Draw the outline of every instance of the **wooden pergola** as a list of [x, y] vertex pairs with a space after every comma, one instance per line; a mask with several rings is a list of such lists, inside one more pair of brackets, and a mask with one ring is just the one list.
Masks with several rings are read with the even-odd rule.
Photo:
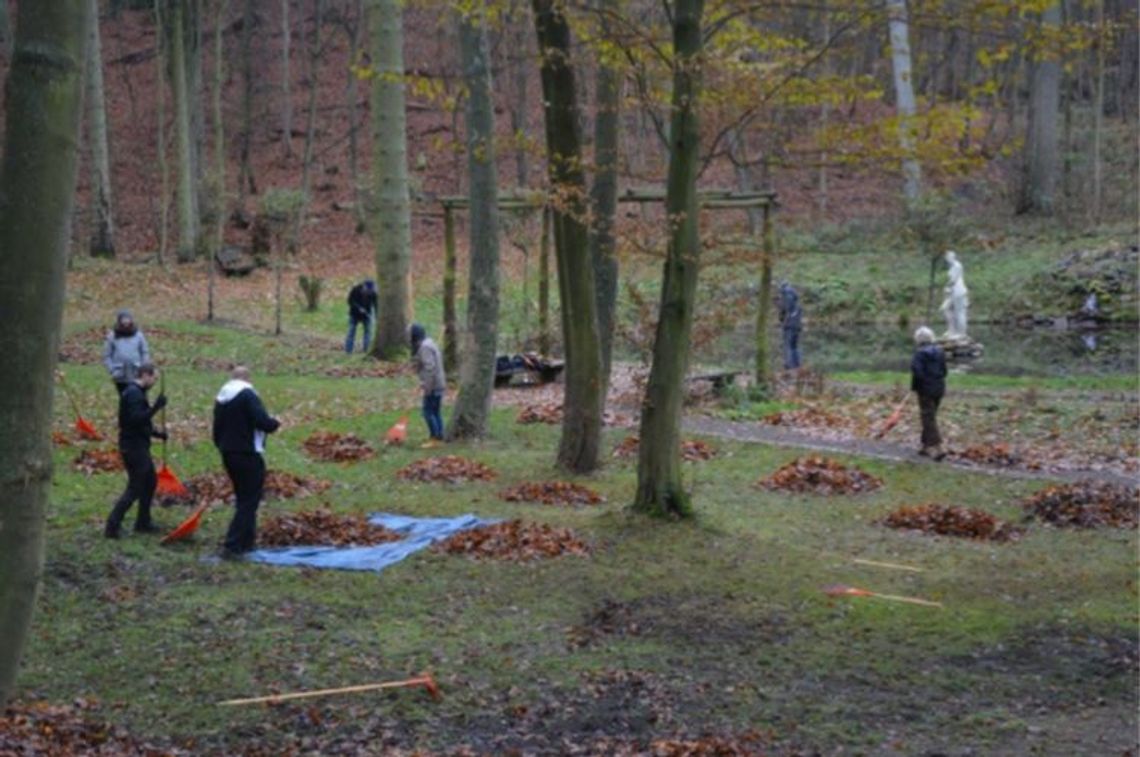
[[[778, 204], [776, 192], [769, 190], [741, 192], [715, 189], [698, 191], [698, 201], [702, 209], [721, 210], [759, 208], [762, 212], [762, 245], [764, 253], [761, 272], [760, 306], [757, 315], [757, 357], [756, 376], [758, 381], [765, 379], [767, 356], [766, 332], [771, 282], [771, 255], [774, 249], [772, 231], [771, 212]], [[444, 355], [446, 370], [451, 371], [457, 365], [456, 254], [454, 212], [470, 209], [468, 196], [445, 196], [438, 199], [444, 214], [445, 263], [443, 285]], [[499, 195], [497, 206], [500, 210], [526, 211], [543, 210], [539, 263], [539, 317], [540, 351], [549, 351], [549, 308], [550, 206], [545, 192]], [[631, 189], [617, 195], [618, 203], [664, 203], [667, 195], [663, 189], [653, 188]]]

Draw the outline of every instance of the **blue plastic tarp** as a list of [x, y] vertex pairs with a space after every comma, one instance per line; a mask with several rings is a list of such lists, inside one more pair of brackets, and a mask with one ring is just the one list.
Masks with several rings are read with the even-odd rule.
[[421, 518], [385, 513], [377, 513], [369, 516], [369, 522], [403, 534], [404, 540], [363, 547], [302, 546], [260, 549], [245, 554], [248, 561], [281, 566], [303, 566], [328, 569], [380, 571], [439, 540], [461, 531], [492, 524], [499, 521], [483, 519], [471, 514], [448, 518]]

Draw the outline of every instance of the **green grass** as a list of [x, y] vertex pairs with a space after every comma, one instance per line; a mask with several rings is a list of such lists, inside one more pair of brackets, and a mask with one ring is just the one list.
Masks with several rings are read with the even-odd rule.
[[[1023, 713], [1060, 712], [1100, 699], [1122, 719], [1110, 742], [1127, 744], [1136, 726], [1133, 671], [1103, 650], [1136, 643], [1136, 533], [1074, 532], [1031, 526], [1022, 542], [998, 545], [893, 532], [875, 522], [897, 506], [935, 500], [1019, 519], [1017, 500], [1045, 484], [940, 468], [842, 457], [887, 481], [883, 490], [856, 497], [789, 496], [757, 489], [752, 483], [797, 455], [794, 450], [716, 441], [718, 457], [684, 469], [698, 515], [691, 523], [650, 522], [627, 511], [636, 482], [633, 462], [610, 460], [597, 474], [577, 479], [608, 497], [603, 507], [572, 509], [504, 502], [497, 492], [517, 482], [567, 477], [553, 468], [558, 428], [514, 423], [513, 410], [495, 410], [488, 440], [446, 448], [496, 468], [498, 480], [462, 485], [411, 484], [396, 479], [395, 470], [428, 454], [413, 447], [383, 450], [371, 460], [349, 465], [313, 462], [300, 445], [316, 429], [352, 431], [375, 443], [402, 412], [412, 412], [412, 443], [423, 440], [414, 379], [329, 378], [322, 371], [351, 362], [334, 348], [339, 325], [324, 317], [312, 326], [330, 348], [180, 322], [159, 324], [170, 333], [153, 345], [167, 363], [172, 466], [182, 478], [220, 468], [207, 436], [211, 400], [223, 377], [218, 370], [189, 368], [195, 358], [249, 356], [259, 392], [286, 424], [269, 443], [269, 467], [333, 481], [333, 488], [308, 500], [266, 503], [261, 516], [324, 503], [339, 511], [524, 518], [572, 528], [593, 542], [594, 555], [524, 565], [484, 563], [424, 551], [378, 574], [203, 563], [222, 537], [229, 512], [212, 511], [194, 542], [162, 549], [153, 538], [101, 539], [101, 522], [124, 481], [120, 473], [85, 477], [71, 468], [75, 447], [57, 448], [43, 591], [20, 681], [22, 696], [66, 702], [80, 696], [99, 701], [98, 715], [151, 739], [194, 740], [198, 750], [229, 754], [255, 743], [282, 749], [309, 737], [318, 752], [342, 738], [386, 739], [387, 746], [446, 748], [467, 742], [494, 753], [513, 745], [540, 752], [606, 734], [639, 738], [771, 727], [779, 744], [873, 752], [892, 737], [919, 751], [949, 743], [986, 752], [1022, 751], [1028, 745]], [[430, 668], [446, 694], [438, 705], [415, 692], [360, 695], [271, 708], [218, 708], [224, 698], [397, 679]], [[99, 366], [65, 366], [83, 410], [108, 433], [114, 426], [114, 393]], [[825, 597], [820, 589], [835, 582], [942, 601], [944, 609]], [[919, 574], [859, 566], [855, 557], [920, 566]], [[172, 527], [186, 511], [158, 511], [160, 522]], [[56, 427], [69, 426], [71, 411], [60, 403]], [[604, 451], [628, 432], [608, 428]]]
[[[1075, 375], [1060, 377], [1044, 377], [1032, 376], [1020, 377], [954, 372], [948, 380], [954, 389], [1015, 391], [1023, 390], [1123, 392], [1135, 393], [1140, 387], [1140, 381], [1135, 376], [1119, 375]], [[827, 378], [834, 381], [881, 386], [909, 386], [909, 374], [889, 371], [851, 371], [830, 373]]]

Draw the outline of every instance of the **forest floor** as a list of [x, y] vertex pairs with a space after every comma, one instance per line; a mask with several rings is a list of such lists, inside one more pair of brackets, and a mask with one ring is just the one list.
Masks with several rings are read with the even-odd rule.
[[[962, 378], [943, 406], [950, 450], [1006, 443], [942, 465], [914, 458], [915, 419], [907, 416], [881, 443], [872, 438], [901, 394], [902, 376], [854, 383], [839, 375], [809, 389], [787, 380], [772, 397], [754, 403], [739, 391], [720, 398], [696, 384], [688, 412], [691, 460], [683, 465], [698, 516], [686, 524], [649, 521], [627, 510], [636, 485], [636, 456], [630, 456], [641, 370], [623, 365], [614, 385], [600, 471], [572, 478], [553, 466], [559, 426], [538, 421], [557, 417], [560, 385], [497, 390], [489, 438], [425, 452], [415, 382], [406, 370], [343, 354], [339, 306], [308, 315], [289, 302], [283, 336], [265, 333], [265, 287], [224, 282], [227, 321], [211, 326], [198, 322], [179, 284], [145, 267], [101, 268], [74, 276], [62, 366], [82, 413], [106, 433], [115, 427], [113, 392], [98, 361], [102, 322], [127, 281], [144, 294], [143, 325], [165, 370], [171, 440], [167, 461], [184, 481], [202, 481], [221, 472], [208, 436], [211, 401], [231, 361], [248, 361], [266, 405], [285, 422], [267, 449], [270, 468], [300, 478], [266, 500], [261, 519], [326, 511], [344, 518], [382, 511], [434, 518], [472, 513], [546, 529], [544, 547], [501, 548], [489, 556], [423, 551], [377, 574], [211, 561], [229, 517], [223, 506], [212, 509], [194, 540], [163, 549], [153, 537], [101, 538], [101, 522], [123, 483], [121, 473], [99, 471], [89, 453], [110, 445], [74, 439], [72, 409], [61, 401], [56, 409], [56, 460], [44, 581], [15, 708], [0, 720], [0, 753], [111, 754], [733, 755], [738, 754], [1138, 754], [1136, 520], [1076, 529], [1034, 519], [1031, 503], [1072, 478], [1135, 481], [1136, 394], [1117, 378], [1089, 379], [1070, 391], [1045, 380]], [[405, 678], [427, 670], [438, 680], [444, 698], [436, 703], [418, 690], [347, 695], [266, 706], [219, 708], [221, 699]], [[928, 504], [967, 509], [965, 537], [886, 526], [891, 515]], [[415, 462], [440, 471], [452, 454], [489, 466], [495, 479], [452, 483], [409, 482], [398, 473]], [[323, 463], [306, 450], [311, 436], [326, 433], [355, 434], [376, 452], [367, 459]], [[507, 495], [538, 484], [557, 494], [577, 484], [598, 496], [572, 505], [529, 503]], [[826, 472], [881, 484], [830, 496], [808, 469], [813, 455]], [[412, 415], [409, 447], [383, 447], [383, 432], [402, 414]], [[176, 503], [157, 510], [161, 524], [171, 528], [190, 511]], [[844, 595], [840, 586], [889, 596]], [[1058, 453], [1055, 427], [1072, 451]], [[779, 489], [806, 480], [806, 492]]]

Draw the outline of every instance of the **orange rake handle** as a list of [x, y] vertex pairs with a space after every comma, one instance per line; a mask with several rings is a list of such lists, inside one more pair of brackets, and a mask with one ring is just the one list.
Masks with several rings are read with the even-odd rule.
[[218, 702], [218, 706], [229, 706], [262, 703], [275, 703], [291, 700], [345, 693], [353, 693], [392, 688], [398, 688], [422, 686], [435, 701], [440, 701], [442, 695], [438, 686], [431, 674], [426, 673], [419, 676], [401, 681], [377, 683], [318, 690], [288, 693], [248, 698], [234, 699]]

